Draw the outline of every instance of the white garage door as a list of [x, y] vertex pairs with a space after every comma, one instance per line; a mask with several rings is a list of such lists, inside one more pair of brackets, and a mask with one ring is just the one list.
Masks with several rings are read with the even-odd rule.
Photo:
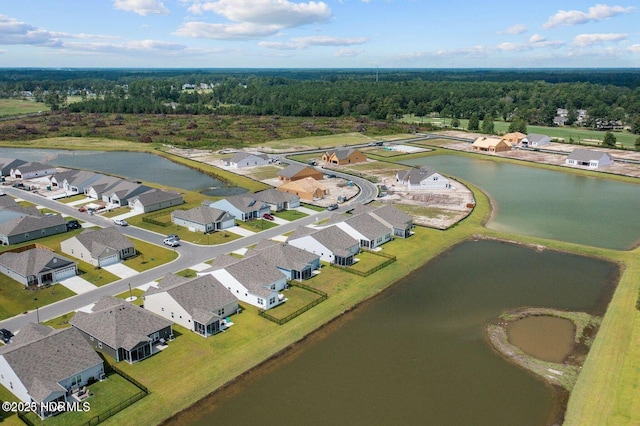
[[115, 254], [107, 257], [101, 258], [99, 262], [99, 266], [104, 267], [118, 262], [118, 255], [117, 253]]
[[63, 269], [54, 272], [53, 279], [54, 283], [62, 280], [66, 278], [72, 277], [76, 275], [76, 268], [74, 267], [71, 267]]

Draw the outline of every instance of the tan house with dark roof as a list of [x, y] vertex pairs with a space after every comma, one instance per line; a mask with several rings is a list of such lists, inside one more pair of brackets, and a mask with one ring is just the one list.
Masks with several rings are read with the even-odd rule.
[[61, 251], [96, 266], [102, 267], [117, 263], [135, 255], [136, 251], [134, 244], [115, 227], [109, 227], [98, 229], [88, 229], [77, 235], [61, 242]]
[[21, 401], [27, 403], [36, 403], [36, 412], [42, 419], [55, 413], [40, 410], [41, 403], [74, 401], [70, 396], [76, 389], [102, 377], [104, 373], [103, 360], [86, 341], [78, 330], [71, 328], [57, 330], [43, 325], [31, 323], [25, 326], [14, 338], [11, 344], [0, 347], [0, 383]]
[[472, 150], [484, 152], [498, 152], [507, 151], [511, 149], [510, 144], [505, 141], [501, 138], [495, 137], [480, 137], [475, 140], [471, 146]]
[[118, 362], [123, 360], [132, 363], [145, 359], [158, 351], [158, 346], [173, 338], [172, 322], [145, 309], [113, 296], [103, 296], [93, 307], [91, 313], [78, 311], [70, 321], [71, 325], [80, 331], [88, 343], [98, 350], [107, 354]]

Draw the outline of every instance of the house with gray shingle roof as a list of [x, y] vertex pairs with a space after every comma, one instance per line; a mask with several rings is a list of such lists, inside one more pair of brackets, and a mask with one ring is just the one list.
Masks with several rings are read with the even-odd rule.
[[574, 149], [567, 157], [565, 161], [566, 165], [579, 166], [585, 166], [591, 168], [598, 168], [600, 167], [614, 164], [614, 158], [607, 152], [583, 149]]
[[362, 152], [357, 149], [353, 148], [346, 148], [342, 149], [339, 149], [327, 151], [322, 155], [322, 161], [333, 164], [340, 165], [351, 164], [363, 162], [366, 162], [366, 156]]
[[84, 194], [89, 197], [98, 200], [102, 200], [103, 195], [109, 193], [111, 189], [118, 185], [123, 180], [114, 176], [102, 175], [97, 175], [100, 177], [98, 179], [92, 182], [90, 186], [85, 186]]
[[8, 158], [0, 158], [0, 176], [11, 176], [11, 170], [27, 163], [27, 161], [22, 160], [18, 159]]
[[198, 206], [188, 210], [174, 210], [171, 214], [172, 222], [180, 226], [184, 226], [192, 232], [202, 232], [207, 233], [230, 228], [235, 226], [235, 217], [226, 211], [206, 206]]
[[9, 277], [27, 286], [35, 285], [38, 286], [55, 283], [67, 278], [77, 275], [77, 265], [76, 263], [49, 250], [41, 248], [33, 248], [19, 252], [5, 252], [0, 255], [0, 272]]
[[359, 251], [359, 241], [352, 237], [348, 233], [336, 226], [332, 225], [321, 229], [315, 229], [307, 227], [299, 227], [288, 238], [286, 243], [320, 256], [321, 260], [343, 266], [348, 266], [354, 263], [355, 256]]
[[221, 331], [227, 326], [227, 317], [237, 312], [238, 308], [238, 301], [231, 291], [213, 276], [208, 274], [192, 279], [181, 277], [174, 274], [167, 274], [157, 287], [150, 287], [143, 296], [145, 309], [176, 323], [203, 336], [208, 337]]
[[227, 160], [226, 165], [233, 168], [238, 168], [251, 167], [267, 165], [271, 162], [267, 154], [261, 154], [242, 152], [238, 152], [231, 158]]
[[[99, 379], [104, 373], [103, 360], [86, 341], [78, 330], [71, 328], [56, 330], [50, 327], [32, 323], [25, 326], [15, 337], [13, 342], [0, 348], [0, 383], [20, 400], [26, 403], [35, 402], [39, 407], [41, 403], [56, 401], [66, 401], [72, 390]], [[55, 413], [43, 412], [38, 410], [37, 414], [43, 419]]]
[[12, 169], [10, 173], [11, 177], [18, 179], [32, 179], [37, 177], [41, 177], [56, 174], [56, 169], [54, 166], [37, 162], [29, 162], [18, 166]]
[[114, 186], [102, 193], [102, 200], [107, 203], [117, 206], [128, 206], [130, 199], [151, 190], [152, 188], [138, 183], [122, 180]]
[[90, 187], [95, 183], [104, 177], [104, 175], [82, 170], [76, 170], [76, 172], [73, 176], [66, 177], [65, 176], [61, 183], [66, 192], [77, 194], [86, 194]]
[[258, 256], [247, 257], [240, 259], [229, 256], [224, 256], [224, 262], [213, 262], [211, 268], [198, 272], [199, 276], [208, 274], [212, 275], [226, 287], [239, 300], [265, 310], [269, 309], [285, 301], [284, 295], [278, 293], [286, 287], [286, 278], [284, 273]]
[[0, 243], [4, 245], [15, 244], [65, 232], [67, 231], [66, 222], [64, 218], [59, 214], [47, 215], [42, 215], [35, 207], [27, 208], [23, 208], [19, 206], [9, 206], [0, 209]]
[[173, 206], [179, 205], [184, 203], [184, 199], [182, 194], [175, 192], [156, 189], [152, 189], [139, 195], [135, 196], [129, 200], [129, 205], [131, 209], [137, 212], [142, 213], [152, 212]]
[[405, 238], [409, 237], [414, 226], [412, 217], [396, 208], [396, 207], [390, 204], [386, 204], [382, 206], [377, 206], [358, 204], [352, 212], [353, 215], [368, 214], [385, 225], [392, 228], [394, 236]]
[[291, 210], [300, 207], [300, 197], [294, 194], [283, 192], [273, 188], [253, 193], [253, 197], [257, 200], [269, 204], [272, 211]]
[[278, 180], [285, 182], [294, 181], [310, 177], [316, 180], [323, 180], [323, 172], [313, 167], [302, 164], [297, 163], [293, 163], [282, 169], [278, 174]]
[[251, 250], [246, 253], [247, 257], [255, 255], [259, 256], [268, 263], [274, 266], [284, 273], [288, 280], [303, 280], [311, 278], [314, 271], [320, 269], [320, 256], [306, 251], [302, 249], [289, 244], [270, 240], [262, 240]]
[[171, 339], [173, 335], [171, 321], [161, 317], [147, 310], [115, 297], [111, 296], [103, 296], [93, 307], [90, 313], [78, 311], [70, 321], [71, 325], [79, 330], [90, 345], [114, 358], [116, 362], [124, 360], [130, 363], [138, 362], [152, 355], [158, 351], [157, 346]]
[[428, 168], [412, 168], [408, 170], [397, 171], [396, 180], [400, 185], [406, 186], [410, 190], [434, 190], [447, 189], [451, 188], [450, 180], [435, 171]]
[[532, 133], [521, 139], [520, 144], [525, 147], [537, 147], [547, 145], [551, 142], [551, 138], [547, 135], [539, 134]]
[[361, 248], [373, 249], [391, 240], [393, 231], [392, 227], [384, 224], [375, 218], [367, 214], [355, 215], [348, 217], [338, 213], [334, 213], [330, 218], [328, 224], [337, 226], [359, 242]]
[[98, 229], [87, 229], [75, 236], [61, 242], [61, 251], [96, 266], [107, 266], [119, 262], [135, 255], [136, 251], [134, 244], [115, 227], [109, 227]]
[[230, 196], [212, 203], [208, 206], [214, 208], [221, 210], [226, 211], [233, 215], [237, 220], [246, 221], [253, 219], [260, 218], [265, 214], [270, 213], [270, 208], [269, 204], [258, 200], [252, 195], [239, 194], [239, 195]]

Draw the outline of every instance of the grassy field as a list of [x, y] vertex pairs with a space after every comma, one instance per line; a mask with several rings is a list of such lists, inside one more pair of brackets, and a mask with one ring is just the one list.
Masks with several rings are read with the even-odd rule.
[[[556, 138], [569, 142], [570, 138], [574, 140], [574, 143], [588, 145], [599, 144], [604, 139], [605, 131], [598, 131], [580, 127], [551, 127], [528, 125], [527, 130], [528, 133], [546, 134], [552, 138]], [[633, 148], [635, 140], [639, 137], [627, 131], [614, 131], [617, 143], [627, 148]], [[423, 118], [408, 116], [402, 120], [405, 122], [430, 123], [439, 126], [446, 127], [450, 127], [451, 119]], [[510, 123], [502, 121], [494, 121], [494, 126], [496, 134], [507, 134]], [[461, 118], [459, 130], [467, 129], [468, 125], [468, 120]]]
[[285, 210], [274, 213], [272, 214], [277, 217], [285, 220], [292, 221], [308, 216], [306, 213], [303, 213], [297, 210]]
[[172, 261], [176, 259], [178, 255], [175, 251], [159, 245], [149, 243], [141, 240], [130, 238], [134, 244], [138, 253], [138, 255], [125, 261], [124, 264], [129, 267], [139, 272], [142, 272]]
[[9, 99], [0, 99], [0, 117], [16, 116], [20, 115], [37, 113], [41, 111], [48, 111], [50, 108], [43, 103], [29, 100]]
[[295, 138], [271, 141], [260, 145], [260, 147], [276, 150], [297, 151], [310, 149], [333, 148], [345, 145], [359, 144], [372, 142], [378, 139], [377, 137], [370, 137], [357, 132], [345, 133], [322, 136], [313, 136], [301, 138]]
[[273, 228], [279, 225], [273, 222], [263, 219], [255, 219], [257, 220], [246, 221], [248, 222], [240, 221], [236, 221], [236, 223], [239, 227], [255, 232], [259, 232], [263, 230]]

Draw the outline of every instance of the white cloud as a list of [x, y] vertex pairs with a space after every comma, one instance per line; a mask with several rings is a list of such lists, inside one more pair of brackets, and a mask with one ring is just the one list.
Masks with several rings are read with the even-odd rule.
[[634, 10], [634, 7], [611, 6], [600, 4], [590, 7], [587, 12], [575, 10], [566, 11], [562, 10], [558, 11], [555, 15], [551, 16], [547, 22], [542, 26], [545, 28], [552, 28], [558, 26], [570, 26], [595, 21], [600, 21], [621, 14], [627, 14]]
[[173, 34], [177, 36], [223, 40], [249, 40], [274, 35], [279, 32], [280, 27], [274, 25], [268, 26], [249, 23], [219, 24], [214, 24], [203, 22], [187, 22], [180, 26]]
[[164, 5], [161, 1], [155, 0], [114, 0], [114, 8], [135, 13], [143, 16], [156, 14], [163, 15], [169, 14], [169, 10]]
[[258, 46], [269, 49], [280, 50], [296, 50], [304, 48], [304, 46], [298, 43], [271, 42], [258, 42]]
[[532, 48], [530, 45], [519, 43], [514, 43], [506, 42], [496, 46], [496, 50], [503, 51], [520, 51], [529, 50]]
[[594, 44], [607, 42], [611, 42], [623, 40], [628, 38], [628, 34], [621, 34], [609, 33], [607, 34], [581, 34], [576, 36], [573, 41], [573, 44], [577, 46], [582, 47], [590, 46]]
[[45, 45], [54, 46], [60, 44], [60, 40], [50, 32], [33, 26], [33, 25], [10, 18], [4, 15], [0, 15], [0, 44], [13, 45]]
[[521, 24], [517, 24], [510, 27], [505, 30], [499, 32], [499, 34], [505, 34], [516, 35], [521, 34], [527, 31], [527, 29], [525, 25]]
[[344, 48], [336, 51], [334, 56], [339, 57], [355, 57], [363, 53], [365, 51], [361, 50], [353, 49], [348, 49]]
[[628, 47], [627, 50], [633, 53], [640, 53], [640, 44], [635, 44]]
[[324, 36], [309, 36], [307, 37], [293, 38], [293, 42], [299, 43], [306, 46], [344, 46], [357, 45], [366, 43], [368, 39], [364, 37], [354, 38], [343, 38]]
[[323, 2], [310, 1], [306, 3], [295, 3], [285, 0], [220, 0], [204, 2], [196, 1], [187, 9], [192, 13], [212, 12], [235, 22], [243, 22], [271, 26], [277, 26], [281, 28], [292, 28], [328, 20], [331, 16], [331, 10], [327, 4]]
[[529, 40], [529, 43], [533, 43], [533, 44], [542, 42], [546, 41], [546, 38], [538, 34], [535, 34], [531, 36]]

